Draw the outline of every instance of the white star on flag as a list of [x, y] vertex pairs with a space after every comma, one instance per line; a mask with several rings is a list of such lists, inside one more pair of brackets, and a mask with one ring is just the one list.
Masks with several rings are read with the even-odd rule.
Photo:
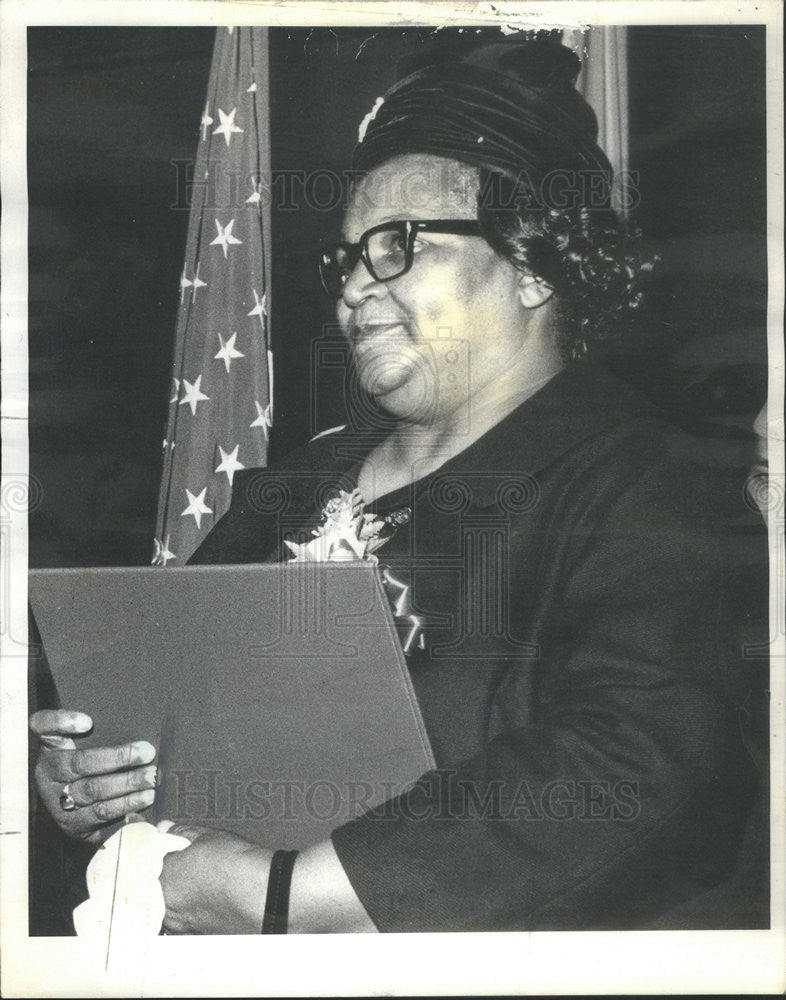
[[248, 317], [259, 316], [261, 324], [264, 330], [264, 318], [266, 315], [266, 294], [265, 292], [260, 300], [256, 289], [252, 289], [255, 301], [255, 307], [247, 314]]
[[227, 258], [228, 249], [228, 245], [239, 245], [243, 242], [232, 235], [232, 231], [235, 221], [233, 218], [224, 229], [216, 218], [215, 223], [217, 230], [217, 237], [212, 241], [210, 245], [221, 245], [225, 259]]
[[255, 81], [247, 88], [246, 93], [251, 93], [256, 92], [257, 88], [256, 82]]
[[202, 140], [206, 140], [206, 132], [208, 126], [214, 123], [214, 119], [209, 116], [209, 105], [206, 103], [205, 109], [201, 121]]
[[227, 372], [230, 372], [231, 359], [246, 357], [243, 353], [235, 349], [234, 345], [237, 334], [235, 331], [225, 342], [220, 333], [217, 334], [221, 347], [219, 351], [215, 354], [214, 359], [223, 360], [225, 364]]
[[197, 497], [186, 488], [186, 491], [189, 504], [182, 512], [181, 517], [192, 515], [195, 519], [197, 528], [201, 528], [201, 516], [204, 514], [211, 514], [213, 511], [204, 502], [207, 487], [205, 487]]
[[199, 265], [197, 265], [197, 269], [192, 282], [191, 283], [193, 287], [192, 302], [196, 300], [196, 293], [198, 289], [203, 287], [207, 287], [207, 283], [203, 281], [199, 277]]
[[232, 452], [227, 452], [219, 445], [219, 449], [222, 461], [215, 469], [215, 473], [224, 472], [227, 474], [229, 485], [232, 486], [233, 482], [234, 473], [239, 470], [246, 467], [237, 460], [239, 445], [235, 446]]
[[246, 204], [256, 204], [259, 208], [261, 205], [261, 200], [262, 184], [261, 180], [255, 180], [253, 181], [254, 191], [246, 200]]
[[231, 135], [235, 133], [242, 133], [244, 130], [235, 124], [235, 115], [238, 109], [235, 107], [228, 116], [220, 107], [218, 111], [221, 123], [213, 132], [213, 136], [220, 134], [224, 136], [227, 147], [230, 145]]
[[249, 426], [252, 428], [258, 426], [262, 426], [266, 440], [268, 437], [268, 428], [272, 427], [271, 411], [271, 407], [269, 403], [263, 408], [257, 400], [254, 400], [257, 412], [257, 416]]
[[181, 296], [180, 300], [182, 305], [184, 298], [185, 289], [191, 286], [192, 282], [186, 277], [186, 270], [185, 266], [184, 266], [180, 281]]
[[175, 403], [178, 399], [179, 390], [180, 386], [180, 381], [177, 377], [173, 377], [174, 385], [174, 396], [168, 401], [171, 403]]
[[208, 400], [211, 398], [201, 392], [201, 380], [202, 376], [201, 373], [193, 384], [184, 378], [182, 383], [186, 388], [182, 398], [179, 402], [179, 405], [187, 404], [191, 406], [192, 415], [195, 415], [198, 402]]
[[169, 560], [176, 558], [176, 554], [169, 550], [170, 535], [167, 535], [166, 540], [163, 545], [157, 537], [154, 538], [154, 553], [151, 562], [152, 565], [161, 566], [165, 566]]
[[170, 559], [176, 559], [176, 554], [170, 551], [169, 548], [170, 535], [167, 535], [166, 539], [158, 554], [159, 560], [161, 565], [165, 566]]

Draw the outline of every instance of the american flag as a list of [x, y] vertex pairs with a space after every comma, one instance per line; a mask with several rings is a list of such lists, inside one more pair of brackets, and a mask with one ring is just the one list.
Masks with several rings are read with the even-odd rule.
[[626, 26], [596, 25], [579, 29], [565, 29], [562, 33], [562, 42], [574, 50], [581, 60], [582, 66], [576, 85], [579, 91], [592, 107], [597, 117], [599, 129], [598, 143], [606, 154], [614, 170], [613, 206], [625, 216], [636, 193], [628, 187], [632, 180], [629, 174], [629, 105], [627, 31]]
[[265, 466], [272, 418], [273, 371], [268, 320], [270, 301], [269, 233], [270, 149], [268, 117], [268, 66], [267, 29], [238, 27], [217, 29], [206, 102], [201, 119], [195, 165], [190, 182], [192, 192], [186, 254], [179, 287], [179, 307], [167, 428], [163, 442], [163, 468], [152, 564], [162, 566], [183, 565], [229, 505], [234, 475], [240, 468]]

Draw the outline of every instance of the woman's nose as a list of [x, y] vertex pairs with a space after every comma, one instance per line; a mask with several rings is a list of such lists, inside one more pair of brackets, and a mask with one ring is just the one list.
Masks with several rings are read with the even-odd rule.
[[351, 309], [355, 309], [366, 299], [370, 297], [384, 297], [387, 293], [386, 285], [375, 278], [371, 273], [364, 259], [361, 257], [348, 277], [343, 287], [341, 296], [346, 306]]

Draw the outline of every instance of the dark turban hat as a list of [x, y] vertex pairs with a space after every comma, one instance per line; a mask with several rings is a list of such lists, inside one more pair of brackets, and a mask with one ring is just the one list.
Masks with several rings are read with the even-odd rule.
[[526, 175], [532, 184], [541, 184], [552, 171], [592, 173], [601, 186], [611, 187], [612, 167], [597, 143], [598, 128], [595, 113], [574, 87], [581, 63], [570, 49], [552, 40], [538, 38], [525, 41], [500, 41], [428, 64], [397, 82], [378, 103], [362, 125], [352, 164], [355, 171], [366, 172], [395, 156], [410, 153], [423, 153], [452, 159], [497, 172], [513, 180]]

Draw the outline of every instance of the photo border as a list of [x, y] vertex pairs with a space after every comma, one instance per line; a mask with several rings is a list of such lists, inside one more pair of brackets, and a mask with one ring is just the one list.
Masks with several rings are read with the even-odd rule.
[[767, 61], [769, 454], [771, 483], [784, 490], [783, 205], [783, 17], [780, 2], [734, 3], [688, 0], [584, 2], [512, 3], [362, 2], [209, 2], [205, 0], [30, 0], [4, 0], [0, 6], [0, 157], [2, 205], [2, 439], [0, 616], [2, 620], [0, 827], [0, 920], [4, 996], [137, 996], [454, 995], [644, 993], [777, 993], [786, 988], [786, 922], [784, 822], [785, 638], [783, 633], [784, 521], [770, 523], [770, 621], [778, 624], [771, 655], [771, 929], [766, 931], [524, 932], [256, 937], [161, 937], [151, 941], [144, 955], [117, 948], [109, 971], [87, 941], [76, 938], [35, 938], [27, 934], [27, 626], [26, 605], [28, 461], [27, 396], [26, 28], [30, 25], [200, 25], [341, 26], [508, 25], [537, 28], [616, 24], [765, 24]]

